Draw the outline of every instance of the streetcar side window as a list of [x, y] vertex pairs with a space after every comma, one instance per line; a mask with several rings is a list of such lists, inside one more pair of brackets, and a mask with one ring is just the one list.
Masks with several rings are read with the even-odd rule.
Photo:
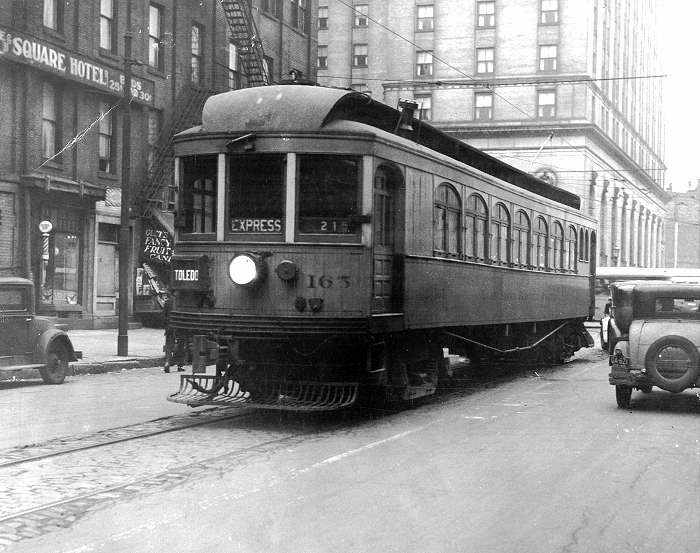
[[361, 160], [357, 157], [328, 155], [299, 155], [298, 160], [298, 224], [298, 233], [308, 235], [325, 235], [358, 236], [361, 228], [358, 218], [360, 211], [360, 196]]
[[271, 235], [278, 240], [283, 230], [284, 204], [285, 156], [280, 154], [248, 154], [230, 156], [229, 171], [230, 192], [229, 197], [229, 215], [228, 232], [237, 235], [246, 235], [255, 234], [258, 240]]
[[216, 232], [216, 190], [217, 168], [217, 157], [212, 155], [192, 156], [184, 157], [182, 163], [183, 174], [181, 192], [181, 200], [179, 209], [182, 219], [181, 233], [194, 234], [212, 234]]

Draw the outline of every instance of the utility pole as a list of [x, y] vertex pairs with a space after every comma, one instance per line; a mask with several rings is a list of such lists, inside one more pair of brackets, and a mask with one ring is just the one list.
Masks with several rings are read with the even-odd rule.
[[123, 130], [121, 171], [122, 175], [119, 243], [119, 306], [117, 356], [128, 356], [128, 334], [131, 240], [130, 219], [131, 203], [130, 158], [131, 106], [131, 67], [132, 63], [131, 0], [126, 1], [126, 31], [124, 37], [124, 77], [122, 103], [123, 113]]

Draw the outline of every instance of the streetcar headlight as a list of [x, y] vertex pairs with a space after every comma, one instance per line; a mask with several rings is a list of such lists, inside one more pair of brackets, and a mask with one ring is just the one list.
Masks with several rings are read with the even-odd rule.
[[260, 281], [264, 275], [264, 266], [261, 258], [254, 254], [247, 253], [237, 255], [232, 259], [229, 265], [229, 278], [236, 284], [242, 286], [251, 286]]

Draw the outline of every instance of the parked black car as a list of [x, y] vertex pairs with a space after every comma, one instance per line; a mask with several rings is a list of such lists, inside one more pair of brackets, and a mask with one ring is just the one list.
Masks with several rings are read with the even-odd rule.
[[44, 382], [50, 384], [62, 384], [69, 370], [69, 362], [74, 361], [82, 356], [80, 352], [76, 352], [67, 334], [56, 326], [49, 320], [35, 315], [34, 285], [32, 281], [23, 278], [9, 277], [0, 277], [0, 371], [16, 371], [26, 369], [38, 369]]

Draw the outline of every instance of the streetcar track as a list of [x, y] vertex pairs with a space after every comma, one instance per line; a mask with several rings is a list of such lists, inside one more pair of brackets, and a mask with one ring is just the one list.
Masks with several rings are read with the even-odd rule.
[[[220, 410], [216, 408], [198, 412], [196, 415], [190, 414], [186, 416], [192, 417], [210, 416], [205, 420], [195, 420], [178, 424], [179, 415], [159, 418], [154, 420], [100, 431], [90, 434], [84, 434], [51, 440], [37, 444], [6, 449], [0, 452], [0, 469], [21, 464], [88, 450], [100, 447], [146, 438], [232, 419], [250, 417], [253, 413], [246, 412], [217, 416], [214, 412]], [[144, 426], [161, 424], [174, 420], [173, 426], [111, 439], [110, 435], [117, 433], [129, 433], [130, 429], [144, 428]], [[87, 441], [91, 443], [74, 447], [67, 444]], [[40, 451], [50, 449], [50, 451], [32, 454], [31, 451]]]

